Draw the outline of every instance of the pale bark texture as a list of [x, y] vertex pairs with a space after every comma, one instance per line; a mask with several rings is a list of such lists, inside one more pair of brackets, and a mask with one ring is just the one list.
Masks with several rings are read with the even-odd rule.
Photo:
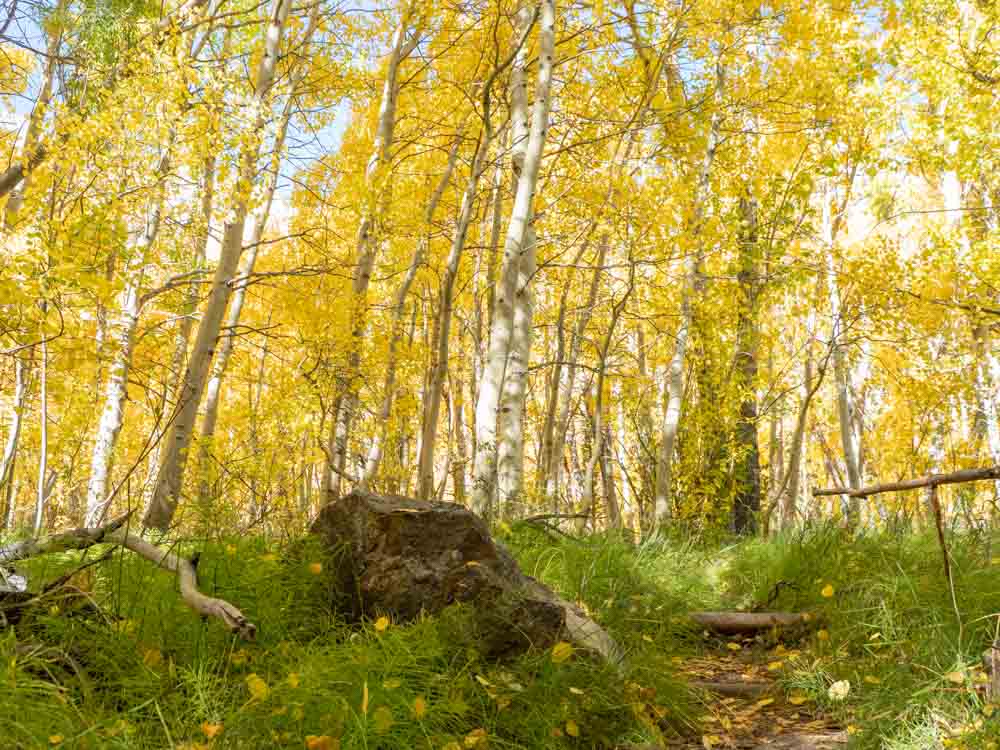
[[336, 398], [328, 445], [325, 489], [334, 496], [339, 495], [341, 482], [347, 468], [347, 454], [354, 414], [358, 405], [360, 382], [359, 371], [367, 322], [367, 294], [382, 238], [382, 214], [391, 185], [387, 175], [390, 165], [396, 122], [397, 105], [400, 87], [399, 67], [413, 51], [420, 39], [416, 31], [407, 39], [411, 24], [410, 11], [406, 10], [394, 34], [391, 50], [388, 57], [372, 151], [367, 164], [365, 178], [365, 194], [356, 239], [356, 254], [350, 314], [351, 339], [343, 385]]
[[0, 465], [0, 498], [4, 504], [4, 512], [0, 524], [0, 528], [9, 529], [12, 524], [16, 502], [14, 490], [16, 460], [24, 417], [27, 406], [29, 365], [27, 359], [19, 354], [15, 359], [15, 390], [6, 443]]
[[689, 229], [695, 245], [685, 260], [685, 279], [681, 303], [681, 318], [676, 337], [675, 349], [668, 368], [667, 393], [657, 463], [654, 509], [657, 525], [668, 524], [673, 515], [672, 478], [673, 456], [680, 424], [684, 389], [684, 369], [697, 292], [703, 272], [705, 249], [700, 236], [705, 216], [705, 205], [709, 197], [711, 172], [719, 142], [722, 118], [721, 103], [725, 85], [725, 69], [720, 59], [716, 64], [713, 100], [714, 109], [710, 120], [705, 153], [698, 173], [693, 205], [693, 217]]
[[36, 536], [43, 526], [44, 512], [50, 489], [47, 479], [48, 474], [48, 343], [43, 339], [40, 348], [40, 356], [39, 379], [40, 384], [39, 401], [39, 420], [40, 426], [38, 467], [36, 489], [36, 500], [33, 527]]
[[[831, 216], [832, 206], [829, 198], [824, 195], [823, 208], [823, 229], [830, 305], [832, 321], [831, 345], [837, 401], [838, 422], [849, 487], [854, 488], [861, 487], [859, 444], [855, 434], [855, 407], [849, 367], [844, 340], [844, 314], [833, 251], [840, 220]], [[859, 510], [857, 501], [851, 498], [846, 504], [852, 521], [856, 521]]]
[[[428, 240], [418, 242], [404, 278], [396, 292], [390, 325], [390, 338], [387, 356], [386, 373], [383, 389], [383, 398], [378, 415], [376, 435], [369, 449], [364, 470], [358, 484], [359, 489], [367, 490], [377, 473], [383, 455], [396, 388], [396, 375], [398, 364], [398, 350], [404, 331], [406, 300], [420, 266], [424, 264]], [[455, 166], [462, 137], [460, 132], [453, 145], [440, 180], [425, 209], [424, 223], [429, 226], [433, 223], [438, 205], [450, 181]], [[458, 261], [457, 256], [453, 263], [450, 257], [446, 270], [446, 279], [451, 278], [448, 290], [448, 316], [450, 321], [450, 296]], [[421, 480], [418, 497], [429, 499], [432, 491], [424, 486]], [[442, 309], [445, 300], [442, 292]]]
[[[46, 111], [51, 100], [56, 69], [59, 58], [58, 53], [62, 38], [62, 32], [57, 33], [49, 33], [42, 77], [42, 85], [29, 118], [23, 145], [24, 154], [29, 155], [37, 153]], [[30, 171], [24, 173], [23, 179], [11, 191], [4, 209], [4, 228], [9, 231], [16, 227], [18, 216], [31, 182]], [[64, 6], [64, 0], [61, 0], [55, 12], [61, 12]]]
[[536, 272], [536, 236], [533, 228], [529, 227], [525, 240], [526, 246], [519, 263], [514, 304], [513, 331], [499, 407], [499, 443], [497, 453], [497, 481], [498, 499], [505, 513], [518, 515], [518, 505], [523, 499], [524, 471], [524, 417], [527, 397], [528, 371], [532, 339], [532, 326], [534, 311], [534, 296], [531, 282]]
[[604, 269], [608, 248], [608, 238], [606, 234], [602, 234], [599, 242], [586, 302], [579, 312], [570, 343], [570, 350], [566, 359], [566, 372], [559, 399], [559, 410], [555, 422], [548, 459], [545, 493], [554, 505], [558, 506], [560, 498], [566, 438], [571, 418], [574, 398], [574, 391], [579, 359], [586, 331], [596, 304], [600, 283], [600, 276]]
[[84, 522], [86, 526], [97, 526], [102, 522], [110, 501], [109, 486], [116, 444], [123, 423], [129, 372], [131, 365], [135, 333], [142, 305], [141, 290], [147, 262], [147, 256], [158, 235], [165, 196], [164, 180], [170, 168], [170, 153], [173, 143], [172, 133], [156, 171], [158, 182], [148, 207], [145, 225], [133, 245], [123, 272], [124, 282], [115, 316], [109, 323], [110, 336], [116, 347], [108, 369], [104, 403], [93, 448]]
[[236, 272], [243, 245], [252, 184], [256, 177], [261, 138], [270, 115], [269, 100], [282, 40], [291, 5], [291, 0], [274, 0], [265, 30], [265, 49], [258, 66], [253, 97], [256, 114], [251, 133], [240, 153], [239, 178], [231, 214], [225, 225], [219, 259], [208, 300], [198, 330], [186, 370], [175, 417], [164, 438], [165, 446], [152, 499], [143, 522], [145, 526], [165, 530], [171, 525], [180, 498], [188, 451], [193, 436], [198, 407], [204, 391], [210, 366], [231, 292], [230, 284]]
[[555, 0], [540, 0], [540, 15], [538, 71], [530, 129], [523, 166], [519, 175], [505, 241], [488, 354], [476, 408], [477, 445], [473, 475], [472, 504], [475, 511], [488, 517], [493, 515], [492, 501], [494, 494], [498, 453], [497, 424], [499, 402], [514, 332], [514, 308], [518, 274], [523, 255], [529, 250], [528, 234], [533, 214], [534, 197], [548, 126], [555, 47]]

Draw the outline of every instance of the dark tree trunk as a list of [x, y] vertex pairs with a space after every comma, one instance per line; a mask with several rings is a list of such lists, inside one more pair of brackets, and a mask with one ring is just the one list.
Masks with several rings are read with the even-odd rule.
[[736, 369], [737, 383], [741, 396], [739, 417], [736, 428], [736, 443], [735, 488], [732, 516], [732, 528], [737, 534], [748, 535], [756, 532], [761, 497], [760, 464], [757, 425], [758, 414], [756, 392], [758, 339], [759, 325], [757, 314], [759, 292], [757, 253], [757, 202], [751, 197], [741, 199], [742, 226], [738, 278], [741, 299], [738, 320], [736, 350]]

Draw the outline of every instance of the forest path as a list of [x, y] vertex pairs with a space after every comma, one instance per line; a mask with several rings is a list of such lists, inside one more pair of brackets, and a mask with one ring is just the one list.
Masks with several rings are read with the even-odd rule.
[[667, 746], [680, 749], [775, 750], [838, 750], [846, 746], [849, 734], [837, 727], [802, 696], [785, 694], [775, 680], [787, 663], [800, 657], [803, 652], [780, 645], [767, 650], [749, 640], [716, 641], [697, 656], [677, 657], [680, 672], [687, 676], [691, 685], [703, 691], [705, 714], [702, 738]]

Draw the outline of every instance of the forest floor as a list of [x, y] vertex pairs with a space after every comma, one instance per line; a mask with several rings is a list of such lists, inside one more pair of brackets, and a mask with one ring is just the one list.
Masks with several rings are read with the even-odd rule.
[[700, 655], [679, 659], [679, 670], [694, 688], [704, 693], [706, 714], [702, 718], [702, 735], [700, 739], [674, 742], [667, 747], [688, 749], [723, 748], [737, 750], [837, 750], [849, 742], [848, 731], [838, 727], [836, 721], [808, 704], [805, 695], [786, 695], [775, 679], [775, 672], [782, 669], [786, 659], [796, 659], [800, 653], [780, 645], [771, 650], [761, 649], [751, 642], [731, 640], [708, 648]]
[[[94, 750], [402, 750], [609, 750], [1000, 750], [1000, 707], [986, 696], [982, 653], [997, 635], [1000, 589], [1000, 535], [950, 534], [955, 595], [943, 576], [937, 537], [928, 533], [850, 532], [823, 526], [768, 540], [701, 539], [690, 533], [635, 543], [611, 536], [565, 538], [516, 524], [497, 532], [525, 571], [586, 609], [626, 651], [625, 672], [578, 653], [541, 648], [497, 664], [478, 653], [472, 607], [462, 606], [413, 621], [344, 622], [332, 609], [321, 549], [257, 536], [234, 538], [209, 532], [180, 544], [179, 554], [200, 553], [199, 579], [208, 592], [232, 600], [260, 626], [256, 643], [238, 643], [221, 627], [194, 616], [177, 598], [175, 577], [125, 552], [72, 578], [100, 616], [64, 611], [60, 601], [50, 601], [17, 630], [0, 628], [0, 748]], [[799, 631], [719, 639], [692, 625], [688, 613], [699, 610], [810, 612], [816, 619]], [[85, 554], [70, 552], [31, 560], [22, 571], [37, 586], [81, 565]]]

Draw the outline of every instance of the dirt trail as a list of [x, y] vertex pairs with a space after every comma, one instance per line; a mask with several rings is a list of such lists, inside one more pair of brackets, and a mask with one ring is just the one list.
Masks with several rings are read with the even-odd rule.
[[780, 647], [767, 651], [745, 648], [737, 643], [730, 642], [718, 650], [709, 650], [699, 656], [680, 659], [680, 671], [688, 677], [692, 685], [704, 691], [706, 715], [701, 739], [667, 745], [671, 749], [734, 750], [840, 750], [847, 744], [847, 734], [814, 710], [804, 697], [793, 695], [787, 697], [775, 682], [775, 677], [789, 660], [795, 658], [797, 652]]

